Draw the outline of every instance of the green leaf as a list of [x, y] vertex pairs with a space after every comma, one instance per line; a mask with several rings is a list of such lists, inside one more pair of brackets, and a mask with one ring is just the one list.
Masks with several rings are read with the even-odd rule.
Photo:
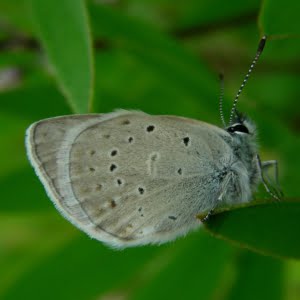
[[[0, 157], [0, 181], [13, 171], [23, 167], [27, 164], [26, 158], [24, 154], [24, 133], [23, 128], [27, 127], [25, 120], [21, 120], [13, 115], [4, 114], [0, 111], [0, 134], [1, 138]], [[1, 201], [5, 200], [2, 196]]]
[[145, 20], [153, 26], [165, 30], [178, 31], [175, 29], [179, 29], [179, 33], [186, 28], [200, 29], [201, 32], [206, 31], [217, 26], [218, 22], [223, 22], [219, 24], [224, 27], [224, 20], [226, 25], [226, 21], [238, 18], [243, 19], [251, 17], [255, 18], [255, 14], [259, 7], [261, 1], [255, 0], [246, 0], [242, 2], [237, 0], [230, 1], [230, 5], [222, 5], [222, 1], [218, 0], [189, 0], [187, 5], [185, 1], [164, 0], [157, 1], [139, 0], [127, 0], [125, 13], [134, 17]]
[[[155, 269], [156, 262], [152, 262], [152, 266], [148, 266], [148, 270], [151, 270], [149, 278], [143, 282], [143, 278], [147, 277], [147, 270], [143, 270], [131, 281], [137, 283], [133, 289], [130, 299], [197, 299], [200, 293], [202, 299], [211, 299], [216, 291], [216, 286], [220, 286], [222, 280], [224, 269], [231, 258], [233, 253], [232, 248], [202, 232], [197, 232], [188, 237], [186, 241], [180, 240], [176, 242], [180, 246], [175, 248], [175, 251], [169, 251], [161, 252], [160, 259], [163, 265]], [[201, 280], [201, 288], [199, 291], [199, 283]], [[200, 270], [202, 276], [196, 272]], [[181, 276], [185, 273], [185, 279]], [[183, 281], [185, 282], [183, 287]]]
[[283, 297], [283, 274], [282, 261], [273, 258], [260, 255], [247, 251], [241, 251], [236, 259], [236, 278], [228, 294], [224, 299], [233, 300], [254, 300], [252, 299], [261, 300], [269, 299], [276, 300], [287, 299]]
[[[57, 252], [53, 251], [48, 256], [32, 265], [26, 274], [21, 274], [6, 292], [4, 299], [19, 299], [20, 297], [34, 299], [40, 299], [41, 292], [48, 291], [42, 299], [97, 299], [112, 298], [118, 295], [126, 296], [126, 299], [154, 299], [150, 295], [155, 295], [157, 299], [166, 299], [164, 295], [175, 296], [171, 299], [181, 299], [180, 295], [188, 295], [187, 299], [196, 298], [199, 293], [199, 279], [204, 285], [200, 292], [207, 300], [214, 293], [218, 284], [222, 278], [223, 269], [232, 256], [232, 248], [202, 232], [197, 232], [176, 242], [161, 246], [138, 247], [121, 251], [113, 251], [95, 240], [88, 239], [85, 235], [74, 229], [71, 233], [71, 243], [65, 243], [57, 246]], [[64, 221], [65, 225], [59, 233], [59, 236], [71, 229], [71, 225]], [[48, 220], [47, 232], [51, 233], [52, 220]], [[80, 238], [73, 239], [75, 233], [81, 234]], [[32, 282], [35, 283], [35, 292], [33, 292]], [[46, 289], [51, 281], [51, 289]], [[67, 282], [61, 278], [68, 278]], [[37, 241], [31, 245], [36, 246]], [[56, 225], [53, 230], [58, 230]], [[186, 286], [181, 286], [184, 281]], [[181, 275], [185, 273], [185, 279]], [[42, 243], [46, 243], [42, 238]]]
[[[161, 65], [147, 64], [145, 60], [123, 49], [114, 49], [108, 52], [100, 52], [95, 56], [96, 60], [97, 73], [96, 80], [96, 97], [95, 106], [102, 112], [109, 112], [117, 108], [130, 109], [137, 109], [154, 114], [168, 114], [183, 115], [198, 118], [200, 117], [212, 120], [220, 121], [216, 112], [218, 103], [212, 99], [208, 102], [208, 97], [204, 96], [204, 92], [199, 90], [191, 91], [191, 89], [186, 90], [184, 86], [180, 86], [177, 80], [174, 81], [159, 72]], [[203, 71], [198, 79], [205, 77], [208, 72]], [[210, 82], [212, 89], [217, 80]], [[97, 98], [106, 99], [98, 104]]]
[[29, 17], [30, 14], [28, 4], [28, 0], [1, 0], [0, 5], [0, 13], [1, 23], [8, 26], [3, 26], [0, 31], [6, 31], [11, 34], [13, 29], [14, 34], [16, 30], [29, 35], [33, 33], [32, 23]]
[[[26, 168], [22, 168], [18, 165], [15, 172], [13, 172], [11, 164], [8, 166], [11, 174], [6, 174], [6, 176], [0, 177], [0, 181], [1, 199], [9, 199], [9, 201], [0, 201], [0, 212], [13, 213], [35, 212], [38, 214], [42, 211], [53, 208], [53, 204], [48, 197], [41, 183], [35, 173], [33, 169], [29, 166], [29, 162], [25, 161], [24, 163], [28, 166]], [[25, 160], [25, 149], [22, 147], [20, 147], [21, 157]]]
[[286, 62], [293, 63], [294, 59], [298, 60], [300, 49], [300, 20], [299, 16], [300, 6], [300, 1], [288, 0], [284, 2], [276, 0], [264, 0], [259, 17], [259, 25], [261, 33], [269, 36], [270, 42], [268, 46], [268, 54], [266, 60], [270, 60], [271, 57], [281, 61], [281, 63]]
[[293, 0], [288, 0], [283, 2], [278, 0], [264, 0], [261, 11], [259, 21], [262, 30], [265, 34], [270, 35], [285, 36], [292, 35], [296, 35], [300, 38], [300, 20], [299, 16], [300, 6], [300, 2]]
[[[72, 226], [67, 223], [57, 214], [34, 214], [30, 213], [10, 214], [5, 214], [1, 213], [0, 218], [0, 239], [1, 243], [0, 254], [0, 260], [1, 264], [0, 273], [1, 282], [0, 287], [0, 298], [4, 300], [3, 296], [9, 293], [10, 289], [14, 290], [14, 285], [24, 276], [26, 277], [28, 273], [33, 268], [38, 265], [48, 256], [54, 255], [58, 250], [66, 246], [78, 233]], [[16, 298], [22, 297], [20, 294]]]
[[51, 63], [53, 67], [55, 76], [73, 111], [77, 113], [85, 113], [92, 108], [93, 72], [93, 61], [91, 40], [86, 9], [82, 0], [51, 0], [45, 1], [35, 0], [31, 0], [33, 16], [37, 29], [37, 33], [45, 49]]
[[278, 203], [271, 203], [252, 206], [244, 208], [240, 208], [214, 215], [205, 224], [206, 229], [216, 236], [233, 242], [241, 246], [258, 252], [280, 257], [293, 258], [300, 259], [300, 241], [299, 237], [300, 231], [300, 201], [283, 201]]
[[[148, 261], [152, 259], [159, 250], [157, 247], [148, 247], [129, 249], [125, 251], [114, 251], [94, 240], [89, 239], [83, 234], [76, 230], [76, 232], [81, 237], [75, 239], [70, 243], [61, 244], [57, 251], [51, 255], [45, 256], [43, 260], [30, 269], [17, 280], [6, 293], [3, 299], [40, 299], [42, 294], [44, 299], [74, 299], [78, 300], [93, 299], [97, 299], [111, 289], [119, 285], [134, 273], [138, 271]], [[43, 237], [47, 240], [47, 235]]]
[[[89, 6], [92, 26], [96, 36], [106, 40], [124, 53], [129, 53], [141, 62], [148, 68], [148, 72], [155, 73], [155, 76], [161, 77], [167, 85], [172, 86], [174, 93], [183, 93], [182, 102], [187, 98], [192, 98], [196, 101], [201, 99], [207, 103], [215, 103], [215, 96], [218, 90], [217, 85], [217, 77], [213, 75], [200, 59], [182, 47], [175, 41], [144, 23], [123, 15], [117, 11], [103, 5], [98, 5], [92, 4]], [[165, 99], [166, 102], [172, 99]], [[134, 84], [138, 84], [137, 80]]]
[[[13, 116], [20, 120], [24, 120], [26, 123], [21, 132], [24, 138], [25, 129], [33, 122], [43, 118], [47, 118], [65, 114], [70, 114], [71, 110], [64, 100], [63, 96], [61, 94], [56, 88], [52, 81], [50, 83], [47, 77], [35, 74], [35, 78], [26, 78], [27, 82], [18, 88], [4, 93], [0, 93], [1, 109], [2, 113], [9, 116]], [[10, 122], [13, 123], [12, 119]]]

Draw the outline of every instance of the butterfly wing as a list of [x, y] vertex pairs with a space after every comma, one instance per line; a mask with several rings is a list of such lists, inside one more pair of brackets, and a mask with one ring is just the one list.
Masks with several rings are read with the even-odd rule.
[[219, 179], [214, 174], [222, 155], [222, 151], [231, 151], [220, 135], [226, 135], [225, 131], [209, 124], [184, 118], [169, 116], [152, 116], [139, 112], [119, 111], [111, 114], [97, 115], [74, 115], [43, 120], [32, 125], [27, 132], [26, 144], [29, 158], [45, 187], [48, 194], [61, 213], [75, 225], [94, 238], [119, 248], [150, 243], [162, 243], [183, 234], [200, 225], [200, 221], [196, 218], [197, 214], [209, 211], [217, 200], [220, 189]]

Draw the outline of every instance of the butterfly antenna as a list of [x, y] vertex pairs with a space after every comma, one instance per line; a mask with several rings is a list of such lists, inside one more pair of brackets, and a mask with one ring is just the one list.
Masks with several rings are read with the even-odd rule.
[[226, 124], [223, 111], [223, 105], [224, 89], [224, 76], [221, 72], [221, 74], [219, 74], [220, 85], [220, 89], [219, 104], [219, 109], [221, 120], [223, 124], [224, 128], [226, 128]]
[[232, 124], [233, 115], [236, 114], [236, 108], [239, 97], [245, 85], [248, 80], [250, 75], [258, 60], [264, 48], [266, 41], [267, 36], [263, 36], [260, 41], [255, 57], [242, 83], [234, 100], [230, 115], [229, 124]]

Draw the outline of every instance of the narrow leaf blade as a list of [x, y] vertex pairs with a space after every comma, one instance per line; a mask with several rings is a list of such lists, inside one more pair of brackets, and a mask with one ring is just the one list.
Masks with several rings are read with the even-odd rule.
[[93, 77], [93, 61], [91, 39], [89, 32], [88, 20], [86, 10], [83, 1], [79, 0], [54, 0], [47, 1], [31, 0], [32, 11], [37, 31], [38, 36], [48, 56], [56, 78], [73, 111], [77, 113], [84, 113], [91, 109], [92, 103]]

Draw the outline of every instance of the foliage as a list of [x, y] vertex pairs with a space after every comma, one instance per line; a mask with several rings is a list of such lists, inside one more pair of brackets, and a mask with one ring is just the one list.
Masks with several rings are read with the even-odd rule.
[[[157, 1], [135, 0], [114, 1], [48, 0], [2, 0], [0, 4], [0, 132], [1, 136], [0, 203], [0, 299], [184, 299], [294, 299], [298, 299], [300, 284], [300, 264], [293, 259], [300, 259], [300, 206], [298, 186], [300, 162], [299, 113], [297, 103], [299, 96], [299, 69], [300, 31], [299, 4], [296, 0], [278, 1], [233, 1], [225, 4], [221, 0]], [[259, 38], [264, 34], [269, 35], [266, 48], [241, 97], [239, 108], [255, 120], [259, 131], [260, 152], [263, 159], [278, 159], [281, 184], [285, 194], [285, 200], [275, 204], [261, 187], [257, 193], [258, 204], [220, 212], [209, 219], [204, 228], [170, 244], [115, 251], [85, 236], [57, 214], [27, 161], [24, 146], [24, 130], [33, 122], [43, 118], [73, 113], [96, 112], [108, 112], [118, 108], [138, 109], [155, 114], [174, 114], [203, 120], [210, 123], [219, 124], [217, 75], [222, 70], [225, 74], [225, 113], [228, 114], [232, 100], [253, 58]]]

